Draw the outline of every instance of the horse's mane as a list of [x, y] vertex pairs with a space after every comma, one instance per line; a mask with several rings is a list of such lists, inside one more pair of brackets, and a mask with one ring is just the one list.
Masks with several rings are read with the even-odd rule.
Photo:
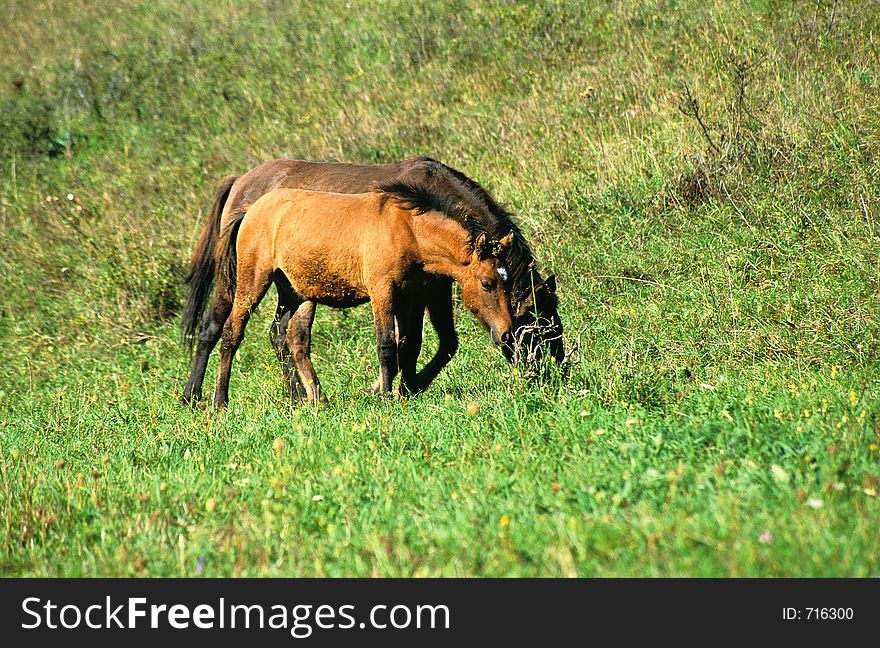
[[422, 212], [437, 211], [460, 223], [468, 232], [471, 243], [481, 234], [485, 234], [496, 241], [513, 231], [513, 241], [505, 250], [501, 259], [507, 268], [509, 289], [515, 299], [520, 299], [532, 290], [533, 283], [540, 281], [532, 274], [537, 270], [533, 255], [518, 226], [514, 223], [511, 213], [496, 201], [482, 186], [459, 171], [431, 158], [419, 157], [405, 161], [401, 175], [397, 179], [379, 184], [376, 189], [383, 193], [382, 205], [387, 198], [394, 198], [402, 207]]
[[480, 234], [488, 233], [487, 224], [469, 211], [450, 193], [439, 191], [434, 187], [417, 180], [407, 179], [397, 179], [380, 183], [376, 189], [382, 193], [380, 204], [383, 208], [388, 199], [393, 199], [402, 209], [413, 210], [422, 213], [433, 211], [438, 212], [462, 225], [468, 233], [469, 243], [473, 244]]

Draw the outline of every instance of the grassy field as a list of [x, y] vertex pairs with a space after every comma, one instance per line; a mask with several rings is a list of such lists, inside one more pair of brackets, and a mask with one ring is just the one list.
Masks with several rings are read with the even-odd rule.
[[[880, 266], [880, 3], [711, 0], [491, 2], [96, 2], [6, 0], [0, 30], [0, 281], [0, 575], [275, 576], [880, 576], [880, 373], [878, 369]], [[405, 401], [382, 401], [365, 393], [377, 370], [370, 311], [318, 309], [314, 361], [332, 400], [326, 409], [290, 408], [266, 335], [272, 308], [264, 306], [253, 321], [234, 367], [229, 411], [191, 411], [177, 403], [190, 364], [176, 331], [186, 264], [220, 178], [276, 156], [380, 163], [416, 154], [434, 155], [480, 181], [513, 210], [545, 270], [556, 272], [571, 364], [568, 377], [533, 386], [516, 377], [472, 317], [457, 306], [462, 350], [427, 393]]]

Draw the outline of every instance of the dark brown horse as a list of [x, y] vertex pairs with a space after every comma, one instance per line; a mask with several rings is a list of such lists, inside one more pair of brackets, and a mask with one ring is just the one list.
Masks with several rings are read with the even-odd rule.
[[[379, 392], [389, 393], [399, 369], [402, 395], [416, 391], [416, 362], [411, 329], [421, 329], [424, 306], [421, 298], [426, 276], [443, 276], [461, 283], [463, 301], [491, 333], [494, 342], [502, 344], [510, 340], [512, 320], [500, 262], [492, 253], [507, 248], [514, 234], [493, 242], [478, 223], [471, 222], [445, 198], [420, 185], [393, 182], [367, 194], [339, 194], [279, 188], [263, 195], [244, 213], [233, 213], [215, 249], [217, 287], [211, 313], [212, 326], [223, 326], [219, 370], [214, 406], [226, 407], [232, 359], [242, 340], [248, 318], [273, 282], [284, 308], [295, 313], [296, 326], [288, 327], [286, 345], [291, 351], [295, 371], [307, 401], [314, 403], [322, 398], [320, 383], [310, 359], [311, 326], [317, 302], [341, 309], [371, 301], [373, 309], [380, 366]], [[185, 398], [192, 398], [195, 385], [188, 385]]]
[[[215, 265], [214, 250], [221, 230], [235, 214], [270, 190], [281, 187], [348, 193], [364, 193], [381, 182], [412, 181], [433, 189], [484, 225], [489, 235], [498, 238], [511, 231], [515, 234], [502, 259], [508, 272], [507, 286], [514, 312], [514, 338], [518, 344], [503, 347], [504, 354], [512, 362], [530, 367], [538, 364], [547, 351], [557, 362], [563, 358], [562, 332], [554, 276], [542, 280], [528, 245], [508, 214], [481, 186], [458, 171], [430, 158], [420, 157], [389, 165], [363, 165], [292, 160], [275, 160], [256, 167], [241, 177], [229, 176], [221, 183], [192, 259], [188, 279], [190, 290], [182, 320], [182, 328], [186, 338], [192, 342], [198, 333], [199, 345], [220, 335], [211, 325], [209, 312], [201, 312], [210, 294]], [[454, 326], [452, 302], [452, 282], [448, 277], [430, 276], [426, 278], [425, 307], [438, 334], [439, 346], [434, 356], [417, 375], [418, 390], [426, 388], [453, 356], [459, 346]], [[292, 356], [285, 343], [289, 325], [298, 326], [295, 313], [279, 303], [270, 337], [288, 380], [292, 394], [306, 395], [297, 380]], [[207, 360], [196, 353], [190, 384], [201, 385]], [[188, 385], [187, 399], [193, 395]]]

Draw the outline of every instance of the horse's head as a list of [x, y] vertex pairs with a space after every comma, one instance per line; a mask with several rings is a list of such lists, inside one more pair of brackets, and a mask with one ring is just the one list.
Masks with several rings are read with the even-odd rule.
[[513, 345], [505, 345], [503, 350], [506, 358], [516, 366], [522, 366], [528, 371], [534, 370], [543, 360], [547, 353], [559, 364], [564, 358], [564, 350], [562, 338], [563, 329], [558, 310], [558, 299], [556, 295], [556, 280], [553, 274], [543, 281], [535, 272], [535, 282], [526, 292], [514, 301]]
[[502, 345], [506, 355], [513, 342], [513, 321], [508, 293], [505, 284], [506, 270], [493, 252], [495, 248], [508, 244], [510, 239], [490, 242], [484, 234], [480, 234], [473, 246], [473, 250], [461, 281], [463, 303], [490, 332], [494, 343]]

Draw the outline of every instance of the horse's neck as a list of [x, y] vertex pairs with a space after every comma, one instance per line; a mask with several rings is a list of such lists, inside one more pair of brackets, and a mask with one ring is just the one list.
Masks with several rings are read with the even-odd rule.
[[413, 217], [413, 231], [416, 237], [419, 247], [424, 269], [426, 273], [448, 276], [457, 280], [464, 271], [464, 264], [468, 258], [467, 251], [468, 234], [461, 225], [447, 218], [429, 213]]

